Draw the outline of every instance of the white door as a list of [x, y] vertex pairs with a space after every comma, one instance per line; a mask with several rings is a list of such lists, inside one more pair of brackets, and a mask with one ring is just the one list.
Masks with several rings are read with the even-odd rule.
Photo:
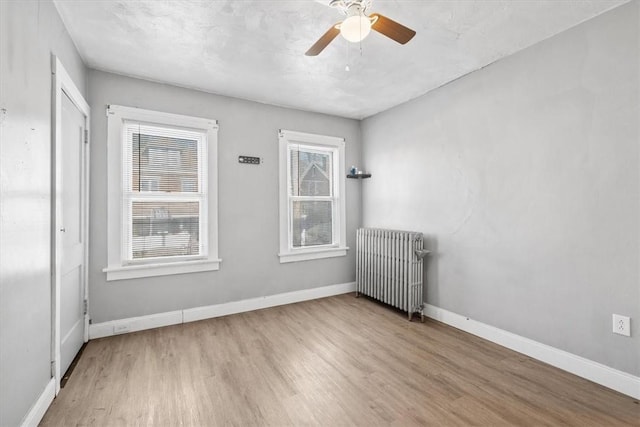
[[58, 236], [61, 242], [60, 271], [60, 373], [64, 374], [83, 344], [85, 335], [85, 250], [85, 183], [85, 139], [86, 117], [63, 91], [61, 102], [61, 157], [58, 162], [61, 172], [62, 181], [59, 186], [61, 205], [61, 225]]

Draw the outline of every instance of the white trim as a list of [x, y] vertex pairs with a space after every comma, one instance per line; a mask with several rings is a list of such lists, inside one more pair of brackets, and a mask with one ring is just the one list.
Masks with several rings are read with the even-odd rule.
[[208, 306], [199, 307], [176, 311], [118, 320], [94, 324], [90, 326], [89, 334], [91, 339], [101, 338], [118, 334], [131, 332], [206, 319], [267, 308], [347, 293], [355, 291], [355, 282], [346, 283], [296, 291], [244, 300]]
[[295, 131], [281, 129], [278, 134], [285, 139], [299, 142], [303, 144], [312, 143], [310, 144], [324, 145], [328, 145], [339, 146], [344, 144], [345, 139], [341, 137], [328, 136], [324, 135]]
[[37, 427], [40, 422], [43, 418], [46, 412], [56, 395], [56, 382], [54, 378], [51, 378], [38, 398], [23, 419], [20, 425], [22, 427]]
[[[279, 253], [280, 263], [285, 263], [343, 256], [347, 254], [346, 239], [346, 205], [345, 162], [345, 139], [336, 137], [284, 130], [279, 130], [279, 224], [280, 246]], [[334, 200], [333, 223], [333, 242], [335, 246], [330, 248], [310, 248], [294, 249], [290, 248], [290, 236], [291, 222], [289, 204], [288, 176], [289, 172], [289, 144], [314, 145], [325, 149], [330, 148], [339, 159], [333, 165], [333, 173], [334, 193], [329, 200]]]
[[111, 321], [90, 325], [90, 329], [89, 333], [90, 339], [94, 339], [117, 335], [167, 326], [181, 324], [183, 315], [181, 311], [168, 312]]
[[183, 311], [184, 315], [184, 323], [188, 322], [201, 320], [234, 314], [305, 301], [343, 294], [355, 291], [355, 282], [333, 285], [284, 293], [221, 304], [187, 309]]
[[217, 120], [205, 118], [170, 113], [148, 110], [140, 108], [115, 105], [109, 105], [107, 109], [107, 118], [111, 115], [118, 115], [130, 120], [143, 121], [156, 124], [181, 127], [190, 127], [198, 130], [212, 128], [218, 130], [218, 125]]
[[107, 281], [111, 281], [138, 278], [161, 276], [208, 271], [214, 271], [219, 270], [220, 262], [223, 260], [217, 259], [215, 260], [207, 259], [206, 260], [184, 261], [172, 263], [131, 265], [119, 267], [109, 267], [101, 270], [107, 274]]
[[[116, 105], [109, 105], [107, 109], [107, 160], [108, 164], [107, 209], [107, 229], [108, 233], [107, 252], [107, 265], [102, 271], [107, 273], [107, 281], [198, 272], [219, 270], [218, 245], [218, 125], [216, 120], [155, 111]], [[122, 132], [125, 120], [132, 120], [162, 126], [168, 126], [200, 132], [206, 135], [207, 142], [202, 150], [207, 159], [206, 166], [207, 171], [206, 182], [201, 183], [208, 193], [206, 207], [201, 203], [202, 215], [206, 220], [206, 224], [201, 225], [204, 234], [207, 238], [204, 250], [208, 251], [206, 259], [202, 260], [156, 262], [142, 265], [123, 265], [123, 254], [125, 250], [122, 222], [123, 214], [123, 200], [122, 195], [123, 181], [123, 153]]]
[[[52, 215], [51, 226], [52, 274], [52, 352], [51, 359], [54, 363], [55, 369], [53, 375], [55, 382], [55, 396], [60, 390], [60, 382], [62, 377], [61, 366], [61, 324], [60, 313], [61, 295], [62, 239], [58, 238], [60, 231], [63, 227], [62, 194], [62, 121], [62, 97], [64, 92], [84, 116], [87, 143], [83, 144], [83, 155], [82, 188], [84, 203], [81, 221], [83, 225], [82, 230], [82, 239], [84, 243], [83, 263], [84, 299], [89, 303], [88, 276], [89, 222], [89, 198], [90, 154], [89, 150], [90, 126], [90, 107], [58, 58], [52, 54], [51, 61], [53, 79], [52, 88], [52, 140], [53, 146], [52, 171]], [[88, 310], [84, 317], [84, 341], [88, 342], [89, 317]]]
[[512, 333], [477, 321], [435, 306], [425, 303], [424, 314], [433, 319], [480, 337], [558, 368], [640, 400], [640, 378], [625, 372], [617, 370], [602, 364]]
[[302, 261], [320, 259], [333, 257], [346, 256], [348, 247], [331, 247], [333, 248], [310, 249], [302, 249], [298, 252], [279, 253], [280, 263], [285, 263]]

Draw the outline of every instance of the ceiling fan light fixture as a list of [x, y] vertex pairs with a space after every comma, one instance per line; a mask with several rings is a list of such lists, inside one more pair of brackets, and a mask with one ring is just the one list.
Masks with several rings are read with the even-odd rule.
[[343, 22], [339, 22], [327, 30], [311, 47], [305, 54], [307, 56], [318, 56], [340, 33], [348, 41], [354, 43], [358, 43], [365, 39], [372, 30], [381, 34], [400, 44], [406, 44], [415, 36], [416, 32], [409, 28], [380, 14], [376, 13], [368, 15], [367, 12], [371, 5], [372, 0], [331, 0], [329, 5], [337, 9], [347, 17]]
[[368, 17], [361, 15], [353, 15], [344, 20], [340, 25], [340, 33], [348, 41], [356, 43], [361, 41], [368, 36], [371, 31], [371, 22]]

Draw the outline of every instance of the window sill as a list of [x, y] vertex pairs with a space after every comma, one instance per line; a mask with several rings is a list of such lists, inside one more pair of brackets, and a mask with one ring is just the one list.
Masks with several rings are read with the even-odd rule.
[[279, 255], [280, 259], [280, 263], [286, 263], [319, 259], [335, 257], [346, 256], [348, 247], [338, 247], [334, 248], [308, 249], [294, 252], [280, 253]]
[[107, 274], [107, 281], [111, 281], [140, 278], [199, 272], [219, 270], [221, 259], [210, 260], [210, 259], [205, 260], [187, 261], [168, 263], [162, 263], [138, 265], [106, 267], [102, 271]]

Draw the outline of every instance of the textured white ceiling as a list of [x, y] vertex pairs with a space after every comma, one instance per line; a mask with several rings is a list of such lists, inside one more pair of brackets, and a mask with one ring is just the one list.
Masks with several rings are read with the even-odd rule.
[[[350, 44], [339, 37], [317, 57], [304, 57], [304, 52], [332, 25], [343, 18], [336, 9], [327, 7], [328, 0], [219, 0], [197, 1], [160, 0], [53, 0], [88, 67], [266, 103], [360, 119], [397, 105], [558, 33], [629, 0], [460, 0], [432, 1], [374, 0], [370, 12], [379, 12], [417, 31], [415, 38], [406, 45], [402, 46], [373, 31], [362, 43], [362, 54], [357, 44]], [[351, 71], [344, 71], [348, 62]]]

